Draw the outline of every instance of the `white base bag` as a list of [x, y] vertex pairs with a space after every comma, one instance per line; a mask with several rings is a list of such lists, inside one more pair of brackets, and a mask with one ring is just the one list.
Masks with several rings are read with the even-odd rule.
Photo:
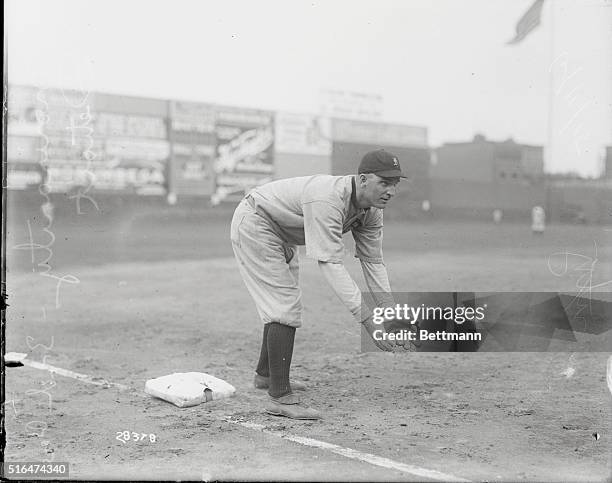
[[172, 403], [179, 407], [189, 407], [213, 400], [223, 399], [231, 397], [234, 393], [235, 389], [232, 385], [221, 379], [205, 373], [193, 372], [186, 373], [177, 373], [152, 379], [146, 381], [145, 386], [145, 393]]

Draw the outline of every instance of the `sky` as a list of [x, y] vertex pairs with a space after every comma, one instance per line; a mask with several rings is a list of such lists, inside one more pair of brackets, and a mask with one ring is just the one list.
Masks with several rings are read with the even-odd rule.
[[589, 177], [601, 173], [604, 146], [612, 145], [612, 0], [546, 0], [540, 26], [518, 45], [509, 46], [516, 23], [533, 0], [339, 0], [315, 1], [293, 0], [9, 0], [4, 32], [8, 40], [8, 83], [70, 88], [170, 99], [180, 99], [297, 112], [318, 113], [321, 88], [381, 95], [383, 99], [383, 120], [428, 127], [430, 145], [471, 140], [477, 132], [497, 142], [513, 138], [516, 142], [546, 146], [546, 171], [557, 172], [575, 171]]

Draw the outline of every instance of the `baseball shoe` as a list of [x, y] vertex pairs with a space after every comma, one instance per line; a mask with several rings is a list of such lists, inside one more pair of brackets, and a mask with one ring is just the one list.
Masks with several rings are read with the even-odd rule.
[[292, 419], [309, 420], [314, 420], [322, 418], [321, 414], [317, 411], [301, 404], [299, 397], [292, 393], [287, 394], [287, 395], [276, 398], [270, 397], [270, 401], [266, 406], [266, 411], [268, 414], [287, 417]]
[[[254, 387], [257, 389], [268, 389], [270, 384], [270, 378], [266, 377], [256, 374], [254, 378]], [[290, 381], [290, 386], [292, 390], [300, 391], [304, 391], [308, 388], [304, 383], [297, 381]]]

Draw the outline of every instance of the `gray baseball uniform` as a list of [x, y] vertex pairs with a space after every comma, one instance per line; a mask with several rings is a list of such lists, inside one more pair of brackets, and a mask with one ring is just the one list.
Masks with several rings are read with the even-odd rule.
[[338, 296], [359, 322], [366, 318], [361, 308], [361, 293], [342, 264], [345, 250], [341, 235], [351, 230], [355, 243], [355, 255], [361, 262], [366, 282], [373, 294], [389, 293], [390, 289], [382, 253], [383, 211], [377, 208], [361, 209], [357, 206], [355, 195], [355, 176], [316, 175], [278, 180], [256, 188], [247, 195], [236, 208], [231, 225], [232, 246], [244, 281], [256, 305], [260, 317], [264, 323], [277, 322], [295, 327], [301, 327], [302, 310], [297, 246], [305, 244], [307, 256], [318, 261], [324, 275]]

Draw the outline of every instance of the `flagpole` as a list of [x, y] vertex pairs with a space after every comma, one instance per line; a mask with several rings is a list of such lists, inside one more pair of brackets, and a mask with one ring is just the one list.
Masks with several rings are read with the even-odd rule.
[[555, 59], [555, 50], [554, 46], [555, 40], [555, 29], [554, 0], [548, 1], [550, 12], [550, 37], [549, 41], [550, 45], [550, 57], [548, 73], [548, 96], [547, 135], [547, 143], [544, 169], [547, 173], [551, 171], [553, 164], [553, 149], [554, 127], [553, 123], [554, 113], [554, 94], [553, 90], [554, 86], [553, 63]]

